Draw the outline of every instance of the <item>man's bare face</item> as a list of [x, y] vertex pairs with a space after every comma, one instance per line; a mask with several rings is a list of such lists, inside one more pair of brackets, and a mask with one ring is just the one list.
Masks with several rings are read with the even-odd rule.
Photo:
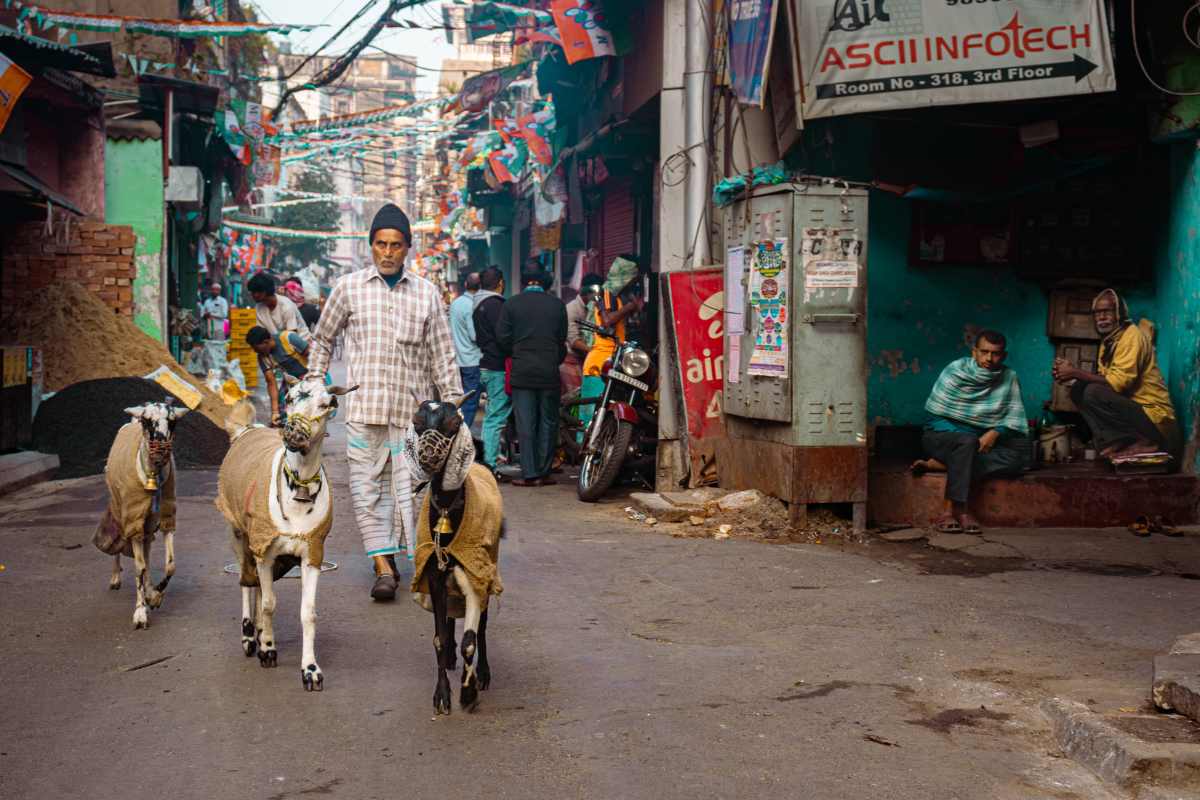
[[383, 229], [376, 232], [371, 246], [373, 261], [382, 275], [394, 275], [402, 270], [410, 246], [404, 236], [400, 231], [393, 229]]
[[1098, 300], [1093, 309], [1093, 317], [1096, 330], [1102, 335], [1107, 335], [1115, 330], [1119, 322], [1116, 303], [1110, 295], [1105, 295]]
[[993, 371], [1002, 369], [1007, 355], [1004, 346], [989, 341], [982, 338], [976, 345], [972, 353], [974, 359], [979, 367]]
[[274, 308], [275, 304], [275, 297], [274, 293], [260, 292], [252, 292], [251, 295], [254, 301], [259, 304], [265, 304], [269, 307]]

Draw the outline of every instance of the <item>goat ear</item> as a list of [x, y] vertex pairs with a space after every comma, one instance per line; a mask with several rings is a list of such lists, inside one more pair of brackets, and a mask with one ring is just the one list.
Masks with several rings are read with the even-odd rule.
[[168, 406], [168, 417], [173, 421], [177, 420], [188, 413], [191, 409], [184, 407]]
[[135, 418], [140, 419], [144, 417], [146, 409], [146, 406], [140, 406], [130, 407], [125, 409], [125, 413], [126, 413]]
[[335, 396], [343, 396], [356, 390], [360, 387], [357, 384], [348, 388], [336, 385], [326, 387], [326, 392]]
[[467, 393], [460, 399], [456, 405], [457, 408], [461, 409], [464, 404], [471, 398], [478, 393], [477, 389]]

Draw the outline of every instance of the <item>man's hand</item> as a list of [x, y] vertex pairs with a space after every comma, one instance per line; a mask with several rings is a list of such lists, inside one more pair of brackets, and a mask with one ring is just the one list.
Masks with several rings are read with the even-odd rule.
[[991, 430], [979, 437], [978, 453], [987, 453], [992, 450], [999, 438], [999, 432], [995, 430]]
[[1070, 362], [1065, 359], [1057, 358], [1054, 363], [1052, 373], [1055, 380], [1062, 383], [1077, 379], [1079, 370]]
[[276, 427], [274, 428], [282, 427], [284, 421], [282, 416], [278, 407], [273, 407], [271, 413], [271, 427]]

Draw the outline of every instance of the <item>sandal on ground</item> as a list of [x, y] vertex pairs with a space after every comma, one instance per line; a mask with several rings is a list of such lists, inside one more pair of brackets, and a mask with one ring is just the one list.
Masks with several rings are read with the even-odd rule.
[[1170, 537], [1182, 537], [1183, 533], [1175, 527], [1169, 518], [1162, 516], [1155, 516], [1151, 519], [1150, 526], [1151, 532], [1161, 534]]
[[1143, 537], [1149, 537], [1151, 533], [1151, 524], [1149, 518], [1145, 514], [1137, 517], [1133, 523], [1128, 526], [1129, 531], [1136, 536]]
[[948, 534], [955, 534], [962, 533], [963, 529], [960, 523], [950, 512], [946, 512], [933, 522], [932, 527], [936, 532]]
[[969, 514], [963, 514], [960, 520], [962, 526], [962, 530], [965, 534], [978, 535], [982, 533], [982, 526]]

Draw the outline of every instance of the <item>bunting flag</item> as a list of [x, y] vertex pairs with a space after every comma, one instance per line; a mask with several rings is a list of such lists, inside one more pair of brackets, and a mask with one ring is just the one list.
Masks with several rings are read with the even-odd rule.
[[443, 17], [449, 41], [452, 35], [450, 32], [457, 29], [454, 18], [454, 9], [464, 9], [464, 20], [466, 27], [466, 40], [471, 43], [488, 36], [511, 31], [530, 30], [554, 26], [554, 17], [547, 12], [489, 0], [483, 0], [473, 3], [468, 3], [463, 0], [457, 0], [453, 3], [443, 4]]
[[471, 113], [478, 113], [486, 110], [494, 98], [513, 82], [525, 76], [533, 61], [527, 61], [520, 64], [474, 75], [464, 81], [459, 97], [459, 104], [464, 111]]
[[32, 79], [28, 73], [4, 55], [0, 53], [0, 132], [3, 131], [19, 98], [30, 83]]
[[392, 106], [310, 122], [306, 121], [295, 123], [285, 132], [279, 134], [271, 139], [271, 143], [278, 143], [283, 139], [292, 138], [308, 134], [339, 130], [361, 126], [365, 123], [373, 123], [408, 116], [419, 116], [429, 111], [444, 107], [455, 98], [447, 97], [438, 97], [418, 103], [400, 106]]
[[517, 183], [524, 173], [527, 162], [527, 148], [523, 139], [514, 139], [505, 143], [503, 148], [494, 151], [488, 154], [487, 159], [497, 180], [503, 183]]
[[563, 49], [569, 64], [592, 58], [615, 55], [616, 49], [606, 16], [598, 0], [553, 0], [551, 7], [554, 21], [561, 37]]
[[81, 13], [45, 9], [38, 6], [23, 6], [18, 21], [31, 21], [41, 28], [54, 28], [115, 33], [119, 31], [172, 38], [210, 38], [233, 37], [270, 33], [309, 32], [324, 25], [299, 25], [253, 22], [233, 22], [173, 19], [157, 19]]
[[[220, 77], [230, 77], [230, 71], [222, 69], [213, 69], [201, 68], [190, 62], [181, 66], [174, 63], [153, 61], [141, 58], [126, 52], [123, 56], [129, 64], [134, 75], [143, 75], [150, 71], [161, 72], [181, 71], [196, 75], [208, 75]], [[274, 77], [239, 74], [236, 79], [243, 81], [252, 82], [273, 82], [279, 79]]]
[[365, 231], [349, 232], [285, 228], [226, 220], [221, 223], [224, 227], [232, 230], [283, 238], [340, 239], [365, 238], [369, 234]]
[[547, 166], [553, 163], [553, 152], [550, 140], [555, 128], [555, 119], [553, 107], [547, 107], [535, 113], [523, 116], [518, 119], [519, 134], [527, 144], [529, 151], [540, 164]]

